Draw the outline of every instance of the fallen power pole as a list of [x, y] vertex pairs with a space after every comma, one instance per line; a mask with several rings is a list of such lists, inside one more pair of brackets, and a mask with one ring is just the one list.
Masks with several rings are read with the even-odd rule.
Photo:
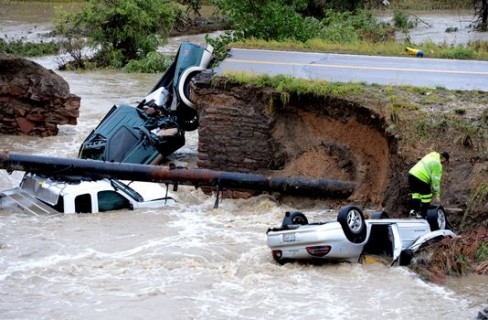
[[266, 176], [257, 174], [210, 170], [206, 169], [172, 168], [164, 166], [109, 162], [87, 159], [77, 159], [32, 155], [4, 151], [0, 151], [0, 168], [8, 172], [17, 171], [23, 171], [41, 174], [51, 177], [79, 177], [83, 179], [95, 180], [104, 178], [113, 179], [141, 181], [180, 185], [191, 185], [197, 187], [214, 187], [218, 192], [224, 189], [277, 192], [285, 194], [347, 198], [355, 190], [356, 182], [330, 179], [316, 179], [304, 177], [290, 177]]

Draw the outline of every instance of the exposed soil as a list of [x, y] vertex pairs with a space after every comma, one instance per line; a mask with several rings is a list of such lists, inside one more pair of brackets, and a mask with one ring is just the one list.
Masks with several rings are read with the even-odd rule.
[[283, 104], [279, 93], [268, 88], [262, 89], [240, 85], [228, 79], [213, 79], [212, 84], [197, 83], [197, 103], [201, 109], [201, 127], [199, 131], [199, 166], [220, 170], [239, 171], [258, 171], [271, 175], [337, 179], [354, 181], [359, 185], [347, 201], [360, 203], [366, 209], [385, 209], [391, 217], [406, 217], [409, 197], [407, 182], [407, 172], [412, 165], [427, 153], [433, 150], [451, 152], [450, 166], [446, 167], [442, 182], [442, 203], [447, 210], [450, 222], [458, 230], [468, 230], [474, 227], [488, 228], [488, 117], [485, 106], [488, 102], [488, 95], [480, 92], [457, 92], [438, 89], [417, 89], [397, 87], [385, 89], [377, 86], [365, 86], [363, 93], [343, 94], [340, 98], [330, 97], [316, 97], [309, 95], [291, 96], [287, 103]]
[[[352, 199], [362, 202], [381, 203], [389, 174], [390, 160], [389, 150], [387, 139], [375, 128], [359, 122], [353, 114], [344, 114], [344, 120], [328, 117], [319, 117], [314, 113], [301, 110], [297, 110], [290, 115], [277, 118], [276, 130], [273, 135], [276, 140], [286, 141], [283, 145], [288, 156], [288, 161], [281, 174], [288, 176], [303, 176], [315, 178], [324, 178], [357, 181], [362, 182], [353, 194]], [[343, 106], [336, 106], [348, 110]]]

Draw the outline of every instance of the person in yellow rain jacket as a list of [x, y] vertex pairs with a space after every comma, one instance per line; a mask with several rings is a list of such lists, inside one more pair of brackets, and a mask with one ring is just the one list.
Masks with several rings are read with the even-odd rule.
[[415, 216], [418, 218], [425, 218], [434, 195], [436, 202], [440, 203], [441, 186], [441, 181], [443, 170], [443, 166], [449, 162], [449, 153], [445, 152], [440, 153], [436, 152], [431, 152], [425, 156], [410, 169], [408, 173], [408, 181], [411, 194], [410, 211], [410, 215]]

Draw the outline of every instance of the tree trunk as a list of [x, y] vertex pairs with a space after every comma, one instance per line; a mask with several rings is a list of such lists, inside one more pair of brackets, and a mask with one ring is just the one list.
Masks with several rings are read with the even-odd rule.
[[482, 0], [481, 17], [481, 21], [484, 26], [486, 26], [488, 18], [488, 0]]

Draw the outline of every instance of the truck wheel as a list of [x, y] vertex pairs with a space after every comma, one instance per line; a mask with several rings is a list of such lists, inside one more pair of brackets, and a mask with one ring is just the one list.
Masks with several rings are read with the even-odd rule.
[[188, 132], [193, 131], [197, 129], [199, 125], [199, 117], [197, 111], [183, 104], [180, 104], [177, 109], [176, 114], [178, 124], [180, 128], [181, 129]]
[[427, 212], [427, 220], [430, 226], [431, 230], [431, 231], [440, 230], [446, 229], [447, 221], [446, 215], [444, 210], [442, 206], [438, 206], [436, 207], [430, 208]]
[[289, 225], [304, 225], [308, 224], [308, 220], [305, 215], [301, 212], [296, 211], [294, 212], [286, 212], [282, 223], [282, 227], [285, 227]]
[[194, 109], [196, 108], [194, 104], [191, 100], [190, 98], [191, 92], [191, 83], [193, 78], [201, 72], [202, 71], [193, 71], [187, 75], [185, 79], [181, 79], [178, 81], [184, 81], [182, 87], [180, 87], [179, 92], [182, 103], [186, 105], [188, 107]]
[[366, 226], [364, 216], [361, 210], [354, 206], [350, 205], [340, 209], [338, 215], [337, 220], [341, 225], [347, 239], [354, 243], [360, 243], [364, 241], [366, 237]]

